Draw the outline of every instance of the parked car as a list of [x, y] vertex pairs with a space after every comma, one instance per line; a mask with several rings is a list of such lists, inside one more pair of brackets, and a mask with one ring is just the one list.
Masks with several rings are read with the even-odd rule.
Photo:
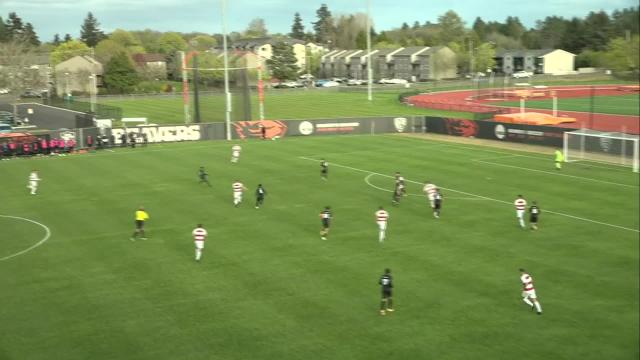
[[346, 78], [334, 77], [333, 79], [332, 77], [330, 81], [332, 81], [340, 83], [346, 83], [347, 81], [347, 79]]
[[519, 71], [512, 74], [513, 79], [514, 78], [528, 78], [533, 76], [533, 73], [531, 72], [523, 71]]
[[349, 79], [346, 84], [347, 86], [351, 86], [362, 85], [366, 84], [366, 81], [357, 79]]
[[304, 80], [310, 80], [314, 79], [314, 76], [310, 74], [303, 74], [299, 76], [299, 79]]
[[0, 88], [0, 95], [3, 94], [8, 94], [10, 92], [8, 88]]
[[42, 96], [42, 94], [38, 92], [31, 90], [27, 90], [21, 94], [20, 97], [21, 98], [41, 98]]
[[295, 88], [304, 87], [304, 84], [297, 82], [293, 81], [290, 81], [286, 82], [282, 82], [277, 84], [272, 87], [276, 88]]
[[383, 78], [384, 79], [380, 79], [379, 83], [382, 84], [399, 84], [403, 85], [408, 83], [408, 81], [404, 79], [399, 79], [395, 78], [391, 79]]
[[0, 133], [12, 133], [13, 131], [13, 129], [11, 125], [4, 123], [0, 123]]
[[327, 87], [336, 87], [340, 86], [340, 83], [333, 81], [326, 81], [321, 84], [316, 86]]

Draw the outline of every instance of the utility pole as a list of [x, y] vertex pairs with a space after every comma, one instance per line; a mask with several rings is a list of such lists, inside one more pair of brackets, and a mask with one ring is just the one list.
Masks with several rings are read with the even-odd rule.
[[228, 58], [227, 33], [227, 23], [226, 14], [227, 0], [221, 0], [221, 7], [223, 35], [223, 50], [224, 72], [225, 101], [225, 113], [226, 135], [226, 140], [231, 140], [231, 94], [229, 90]]
[[373, 100], [372, 95], [372, 77], [371, 54], [371, 26], [372, 28], [371, 19], [371, 0], [367, 0], [367, 43], [367, 73], [368, 101], [370, 102]]

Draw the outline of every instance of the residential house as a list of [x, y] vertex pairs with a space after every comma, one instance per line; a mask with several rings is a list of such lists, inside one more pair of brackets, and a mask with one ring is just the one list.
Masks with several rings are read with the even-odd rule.
[[438, 80], [443, 79], [454, 78], [457, 76], [456, 61], [456, 54], [449, 48], [445, 46], [436, 46], [428, 48], [428, 49], [415, 55], [415, 58], [412, 62], [413, 69], [411, 74], [419, 81]]
[[234, 42], [230, 45], [231, 49], [249, 51], [253, 52], [263, 59], [268, 60], [273, 56], [273, 46], [281, 41], [291, 45], [296, 59], [296, 65], [301, 69], [305, 69], [307, 60], [306, 45], [304, 41], [285, 37], [262, 37], [264, 38], [241, 39]]
[[165, 55], [161, 54], [146, 54], [141, 53], [135, 54], [132, 57], [137, 66], [141, 69], [142, 73], [149, 74], [152, 78], [159, 79], [166, 79], [167, 75], [167, 66], [166, 59]]
[[336, 76], [334, 73], [335, 63], [334, 61], [337, 56], [341, 55], [347, 51], [336, 49], [327, 53], [321, 57], [320, 64], [320, 78], [328, 78]]
[[372, 59], [373, 67], [374, 78], [378, 80], [382, 78], [394, 78], [394, 60], [393, 55], [405, 49], [403, 48], [399, 48], [397, 49], [382, 49], [378, 51]]
[[333, 72], [333, 76], [341, 78], [348, 77], [350, 73], [350, 62], [351, 57], [358, 54], [363, 52], [363, 50], [348, 50], [335, 57], [333, 62], [334, 64]]
[[526, 71], [538, 74], [565, 74], [574, 72], [576, 55], [561, 49], [541, 49], [539, 50], [499, 50], [496, 54], [495, 59], [496, 63], [494, 71], [498, 73], [511, 74], [518, 71]]
[[416, 81], [418, 79], [417, 75], [419, 71], [414, 71], [414, 63], [419, 70], [419, 65], [417, 62], [417, 56], [422, 53], [427, 51], [430, 47], [418, 46], [411, 47], [408, 47], [393, 54], [394, 68], [393, 77], [396, 78]]
[[97, 87], [102, 86], [103, 68], [101, 63], [89, 56], [76, 56], [62, 62], [55, 66], [56, 86], [56, 92], [58, 95], [69, 94], [74, 92], [91, 93]]
[[[370, 52], [363, 51], [355, 54], [350, 55], [349, 72], [348, 77], [355, 79], [368, 79], [367, 67], [368, 63], [368, 58], [371, 57], [373, 62], [373, 58], [380, 50], [374, 50]], [[373, 63], [372, 66], [373, 69]]]

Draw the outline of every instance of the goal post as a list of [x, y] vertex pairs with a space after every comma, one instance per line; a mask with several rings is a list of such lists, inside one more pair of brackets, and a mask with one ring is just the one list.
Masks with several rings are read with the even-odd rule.
[[579, 161], [591, 161], [609, 163], [618, 165], [631, 167], [634, 172], [639, 172], [640, 167], [639, 160], [639, 148], [640, 136], [616, 132], [603, 132], [587, 129], [580, 129], [580, 130], [564, 132], [563, 147], [564, 157], [566, 162]]

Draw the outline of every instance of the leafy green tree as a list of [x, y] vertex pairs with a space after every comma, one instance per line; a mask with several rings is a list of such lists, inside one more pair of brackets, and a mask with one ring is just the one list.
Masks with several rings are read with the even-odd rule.
[[136, 36], [130, 32], [122, 29], [117, 29], [110, 33], [107, 39], [111, 40], [125, 48], [132, 46], [140, 45], [140, 43]]
[[476, 17], [476, 18], [472, 26], [473, 32], [474, 30], [478, 37], [481, 41], [484, 41], [487, 34], [487, 26], [485, 22], [479, 17]]
[[105, 34], [99, 28], [100, 24], [90, 11], [88, 13], [81, 26], [80, 39], [82, 41], [90, 47], [95, 47], [101, 40], [105, 38]]
[[160, 48], [159, 41], [163, 33], [150, 29], [146, 29], [141, 31], [132, 31], [131, 34], [135, 36], [139, 41], [141, 46], [143, 46], [148, 53], [158, 53]]
[[54, 66], [66, 60], [76, 56], [91, 55], [91, 50], [84, 42], [77, 40], [70, 40], [70, 41], [63, 43], [56, 47], [54, 49], [50, 54], [50, 63]]
[[0, 17], [0, 43], [8, 41], [9, 37], [8, 31], [4, 22], [1, 16]]
[[597, 12], [590, 12], [585, 19], [583, 28], [584, 38], [590, 49], [598, 51], [606, 49], [612, 34], [612, 26], [611, 21], [607, 13], [603, 11]]
[[170, 55], [178, 51], [183, 51], [187, 49], [187, 44], [180, 34], [175, 32], [167, 32], [160, 37], [158, 41], [158, 52], [164, 54]]
[[68, 42], [73, 40], [73, 39], [71, 35], [67, 33], [68, 34], [65, 34], [64, 38], [64, 42]]
[[618, 72], [633, 71], [637, 73], [639, 69], [640, 46], [640, 38], [638, 35], [634, 35], [630, 40], [620, 37], [611, 40], [607, 46], [607, 50], [605, 58], [606, 64], [610, 69]]
[[539, 33], [539, 43], [540, 47], [545, 48], [559, 48], [562, 38], [562, 37], [566, 30], [567, 22], [564, 18], [556, 16], [548, 16], [542, 21], [538, 21], [537, 26]]
[[315, 32], [316, 41], [319, 43], [326, 44], [333, 40], [335, 33], [332, 15], [328, 8], [326, 4], [322, 4], [320, 8], [316, 11], [317, 21], [313, 23], [313, 28]]
[[489, 69], [493, 69], [496, 63], [494, 58], [496, 53], [495, 48], [489, 43], [482, 43], [476, 48], [474, 56], [475, 70], [479, 72], [485, 72]]
[[247, 28], [244, 33], [244, 36], [250, 38], [258, 38], [267, 36], [268, 32], [265, 22], [263, 18], [253, 18], [250, 22]]
[[291, 38], [302, 40], [305, 40], [304, 26], [300, 15], [297, 11], [294, 15], [294, 18], [293, 23], [291, 29], [291, 33], [289, 34]]
[[127, 48], [115, 41], [108, 38], [99, 42], [96, 46], [94, 51], [96, 59], [103, 64], [107, 64], [111, 59], [114, 55], [123, 52], [127, 52]]
[[402, 27], [401, 25], [401, 30], [406, 31], [408, 31], [410, 28], [409, 24], [407, 22], [403, 22]]
[[59, 34], [57, 33], [55, 33], [52, 41], [52, 45], [57, 46], [61, 44], [61, 40]]
[[579, 53], [586, 47], [586, 43], [584, 37], [583, 24], [580, 19], [574, 17], [573, 19], [569, 21], [566, 25], [565, 32], [562, 37], [560, 41], [560, 47], [564, 50], [574, 53]]
[[506, 36], [519, 40], [522, 36], [526, 29], [520, 21], [518, 17], [509, 16], [506, 20], [504, 25], [502, 29], [502, 33]]
[[189, 44], [196, 50], [200, 51], [204, 51], [209, 50], [213, 48], [217, 45], [217, 40], [213, 36], [205, 35], [197, 35], [189, 41]]
[[613, 30], [616, 36], [625, 36], [628, 30], [631, 34], [638, 34], [640, 31], [640, 21], [637, 20], [640, 18], [640, 7], [631, 7], [620, 10], [614, 10], [611, 17]]
[[361, 50], [367, 49], [367, 32], [364, 30], [362, 30], [358, 32], [355, 40], [357, 50], [358, 49], [363, 49]]
[[594, 67], [598, 68], [601, 67], [605, 67], [607, 61], [605, 52], [599, 52], [588, 49], [586, 49], [576, 56], [575, 61], [575, 65], [577, 68], [586, 67]]
[[438, 17], [438, 23], [441, 29], [440, 40], [441, 43], [448, 43], [453, 41], [458, 42], [463, 41], [465, 34], [465, 24], [457, 13], [451, 10], [449, 10], [444, 14]]
[[273, 53], [272, 58], [266, 61], [273, 77], [283, 81], [296, 79], [299, 69], [296, 64], [297, 60], [293, 51], [293, 47], [289, 44], [284, 42], [277, 42], [273, 47]]
[[114, 55], [106, 65], [104, 71], [104, 81], [105, 85], [110, 92], [119, 93], [125, 93], [130, 91], [139, 83], [139, 79], [135, 69], [134, 65], [129, 56], [126, 52], [121, 52]]

